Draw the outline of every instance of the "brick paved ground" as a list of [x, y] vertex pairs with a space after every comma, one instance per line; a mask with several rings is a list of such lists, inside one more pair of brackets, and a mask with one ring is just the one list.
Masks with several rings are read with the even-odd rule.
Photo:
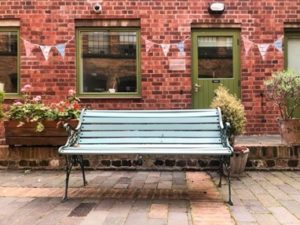
[[71, 199], [66, 202], [62, 203], [60, 198], [63, 194], [64, 180], [64, 173], [60, 171], [41, 171], [26, 173], [19, 171], [0, 171], [0, 225], [78, 225], [123, 225], [161, 225], [165, 224], [176, 225], [201, 225], [234, 224], [228, 208], [208, 174], [201, 172], [160, 172], [98, 171], [87, 171], [87, 179], [89, 183], [88, 187], [82, 188], [81, 174], [77, 171], [71, 175], [70, 190]]
[[[246, 172], [243, 177], [232, 179], [233, 187], [233, 196], [234, 206], [230, 207], [231, 212], [238, 225], [277, 225], [281, 224], [298, 225], [300, 224], [300, 171], [293, 172]], [[227, 186], [225, 185], [222, 189], [223, 196], [227, 199]], [[215, 183], [219, 181], [216, 173], [210, 173], [214, 179]]]

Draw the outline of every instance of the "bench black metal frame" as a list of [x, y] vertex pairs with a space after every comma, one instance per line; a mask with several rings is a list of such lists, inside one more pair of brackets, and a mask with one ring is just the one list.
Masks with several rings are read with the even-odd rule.
[[232, 206], [231, 193], [230, 168], [230, 158], [233, 154], [233, 150], [228, 141], [229, 132], [229, 123], [223, 124], [221, 112], [219, 108], [216, 109], [182, 110], [82, 110], [78, 126], [74, 129], [66, 123], [65, 127], [69, 133], [69, 137], [66, 144], [59, 148], [59, 153], [65, 155], [66, 163], [66, 175], [64, 201], [68, 198], [69, 177], [73, 166], [79, 165], [82, 171], [83, 185], [87, 185], [83, 156], [93, 154], [103, 155], [108, 154], [127, 154], [144, 155], [169, 154], [174, 155], [178, 154], [195, 155], [217, 156], [220, 161], [219, 173], [220, 173], [219, 187], [221, 187], [223, 175], [227, 178], [228, 186], [228, 203]]

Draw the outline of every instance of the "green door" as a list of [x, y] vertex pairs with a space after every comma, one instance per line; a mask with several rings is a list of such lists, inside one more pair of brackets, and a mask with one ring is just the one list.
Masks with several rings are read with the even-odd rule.
[[240, 66], [239, 31], [235, 30], [229, 30], [201, 30], [193, 31], [192, 36], [192, 60], [193, 91], [193, 102], [194, 108], [208, 108], [210, 105], [214, 94], [214, 90], [221, 84], [227, 87], [231, 93], [235, 94], [240, 98]]

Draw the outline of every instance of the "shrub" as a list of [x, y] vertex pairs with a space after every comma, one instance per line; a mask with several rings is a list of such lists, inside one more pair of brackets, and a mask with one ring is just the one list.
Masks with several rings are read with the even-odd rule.
[[243, 133], [245, 128], [246, 122], [244, 107], [239, 99], [235, 96], [229, 93], [228, 89], [221, 85], [215, 90], [215, 96], [212, 101], [211, 106], [213, 108], [217, 108], [218, 106], [221, 110], [222, 114], [222, 118], [224, 122], [229, 122], [230, 124], [230, 129], [229, 131], [232, 136], [238, 135]]
[[278, 106], [280, 113], [282, 119], [284, 120], [293, 118], [295, 116], [296, 110], [300, 105], [300, 75], [294, 71], [290, 70], [282, 71], [273, 73], [271, 79], [265, 81], [264, 83], [267, 89], [267, 97], [271, 100]]

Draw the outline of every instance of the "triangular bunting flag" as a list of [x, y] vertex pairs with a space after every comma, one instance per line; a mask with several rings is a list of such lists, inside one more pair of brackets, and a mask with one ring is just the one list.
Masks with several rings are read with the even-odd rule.
[[257, 44], [258, 48], [263, 59], [264, 61], [265, 59], [265, 57], [268, 49], [270, 45], [271, 44]]
[[247, 38], [245, 37], [243, 37], [243, 42], [245, 50], [246, 56], [247, 56], [254, 43]]
[[40, 48], [46, 61], [48, 60], [49, 54], [52, 47], [53, 46], [48, 46], [40, 45]]
[[180, 41], [182, 42], [177, 43], [177, 47], [180, 52], [184, 52], [184, 46], [185, 48], [184, 41]]
[[145, 38], [146, 52], [147, 52], [154, 46], [154, 42], [150, 41], [146, 39]]
[[37, 45], [33, 44], [30, 42], [24, 39], [23, 39], [26, 55], [27, 57], [31, 56], [32, 51], [36, 46]]
[[161, 47], [165, 56], [167, 56], [168, 53], [170, 48], [170, 44], [160, 44]]
[[65, 57], [65, 53], [66, 43], [62, 43], [64, 44], [59, 44], [55, 45], [56, 48], [60, 54], [63, 58]]
[[281, 52], [283, 51], [283, 40], [282, 39], [284, 38], [280, 37], [282, 38], [277, 39], [273, 44], [276, 49]]

